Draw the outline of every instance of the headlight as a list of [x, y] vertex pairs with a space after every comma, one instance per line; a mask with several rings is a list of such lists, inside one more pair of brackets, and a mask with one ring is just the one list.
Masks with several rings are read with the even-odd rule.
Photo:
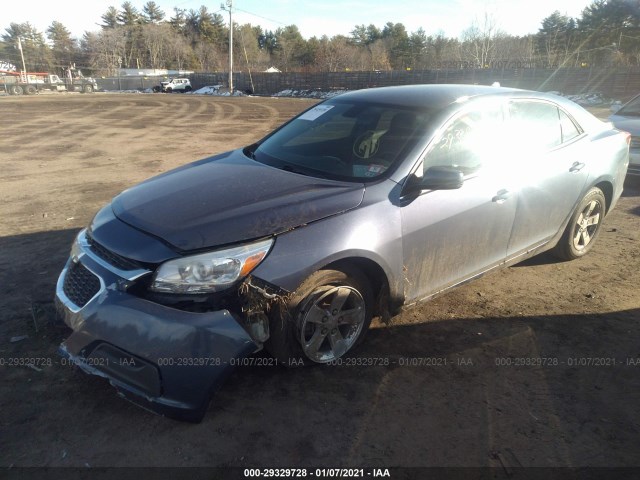
[[195, 255], [168, 261], [160, 266], [156, 272], [150, 289], [157, 292], [176, 293], [209, 293], [226, 289], [255, 269], [266, 256], [273, 243], [273, 239], [269, 239], [255, 243], [218, 251]]

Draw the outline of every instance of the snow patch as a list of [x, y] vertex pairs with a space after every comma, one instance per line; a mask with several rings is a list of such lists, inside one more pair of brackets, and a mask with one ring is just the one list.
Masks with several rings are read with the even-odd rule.
[[325, 99], [332, 98], [343, 93], [347, 92], [348, 90], [323, 91], [319, 90], [299, 90], [287, 89], [272, 95], [275, 97], [287, 97], [304, 98]]
[[[206, 86], [194, 91], [188, 92], [186, 94], [204, 95], [223, 96], [231, 96], [228, 90], [224, 89], [222, 85], [213, 85], [211, 86]], [[245, 96], [245, 93], [238, 90], [233, 91], [233, 96]]]
[[584, 107], [597, 106], [605, 106], [620, 103], [618, 100], [611, 99], [607, 97], [600, 92], [589, 92], [578, 94], [565, 94], [558, 91], [548, 91], [548, 93], [564, 97]]

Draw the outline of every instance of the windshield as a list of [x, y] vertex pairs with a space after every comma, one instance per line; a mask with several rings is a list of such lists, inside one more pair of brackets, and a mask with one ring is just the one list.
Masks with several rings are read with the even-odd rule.
[[636, 116], [640, 116], [640, 96], [638, 96], [622, 107], [617, 113], [619, 115]]
[[416, 110], [386, 105], [366, 104], [336, 100], [315, 106], [301, 115], [269, 137], [254, 150], [249, 149], [245, 153], [261, 163], [297, 173], [331, 179], [361, 182], [377, 178], [397, 165], [425, 131], [430, 114], [423, 110]]

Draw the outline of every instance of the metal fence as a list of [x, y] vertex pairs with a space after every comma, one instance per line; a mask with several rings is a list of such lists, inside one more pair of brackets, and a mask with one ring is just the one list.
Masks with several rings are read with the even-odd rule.
[[[532, 68], [503, 68], [477, 69], [461, 68], [412, 71], [329, 72], [319, 73], [253, 73], [250, 78], [248, 73], [239, 72], [234, 74], [234, 85], [236, 89], [261, 95], [272, 95], [285, 90], [317, 90], [321, 91], [344, 90], [354, 90], [381, 86], [446, 83], [491, 84], [497, 81], [503, 86], [545, 91], [555, 90], [567, 94], [576, 94], [588, 92], [599, 92], [609, 97], [624, 100], [640, 92], [640, 68], [564, 68], [554, 69]], [[145, 90], [159, 84], [163, 77], [137, 77], [103, 78], [97, 79], [100, 89], [113, 90]], [[196, 73], [189, 76], [194, 90], [209, 85], [227, 85], [229, 73]]]
[[146, 77], [142, 76], [136, 77], [132, 76], [122, 77], [108, 77], [96, 78], [96, 81], [100, 90], [114, 91], [123, 90], [135, 90], [142, 91], [153, 88], [154, 86], [159, 85], [161, 81], [164, 81], [164, 77]]

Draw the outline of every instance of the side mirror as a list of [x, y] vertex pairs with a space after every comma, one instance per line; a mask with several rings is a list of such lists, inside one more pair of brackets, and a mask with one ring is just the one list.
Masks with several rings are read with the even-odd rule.
[[417, 183], [422, 190], [448, 190], [461, 188], [464, 182], [464, 174], [458, 169], [453, 167], [443, 166], [435, 166], [427, 169], [424, 173], [424, 175], [421, 180]]

